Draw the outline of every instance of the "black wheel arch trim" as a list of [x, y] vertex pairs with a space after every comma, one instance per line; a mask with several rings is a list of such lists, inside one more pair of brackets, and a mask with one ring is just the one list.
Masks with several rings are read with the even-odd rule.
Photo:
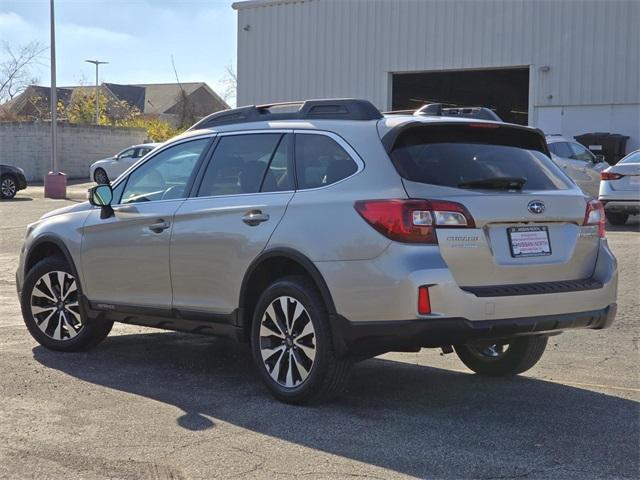
[[[336, 313], [336, 308], [330, 291], [321, 273], [311, 260], [306, 256], [295, 249], [283, 247], [276, 247], [262, 252], [258, 257], [254, 259], [247, 269], [244, 276], [241, 286], [239, 300], [239, 309], [240, 313], [238, 317], [239, 326], [244, 328], [251, 324], [244, 318], [245, 306], [245, 299], [248, 287], [249, 280], [257, 268], [266, 260], [276, 257], [284, 257], [294, 261], [300, 265], [309, 275], [318, 289], [332, 320]], [[331, 321], [334, 334], [333, 321]]]
[[95, 317], [90, 309], [88, 300], [84, 294], [80, 278], [72, 256], [68, 248], [62, 239], [55, 235], [48, 233], [44, 233], [35, 238], [31, 246], [25, 256], [23, 279], [28, 275], [29, 271], [27, 268], [31, 256], [37, 247], [45, 243], [52, 243], [61, 251], [75, 278], [78, 285], [79, 295], [79, 303], [82, 315], [83, 314], [87, 320]]
[[52, 243], [61, 250], [65, 258], [78, 282], [79, 282], [79, 276], [72, 256], [68, 248], [62, 239], [55, 235], [47, 233], [37, 236], [25, 256], [24, 274], [25, 278], [28, 273], [27, 266], [29, 263], [30, 257], [37, 248], [44, 243]]

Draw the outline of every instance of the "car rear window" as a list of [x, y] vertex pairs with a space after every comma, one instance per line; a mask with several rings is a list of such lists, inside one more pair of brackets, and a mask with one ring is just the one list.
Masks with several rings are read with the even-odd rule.
[[565, 175], [545, 153], [544, 139], [535, 133], [519, 129], [499, 126], [495, 127], [491, 124], [464, 124], [454, 125], [419, 126], [410, 128], [399, 135], [390, 154], [393, 163], [400, 175], [410, 181], [457, 188], [461, 183], [489, 178], [522, 177], [527, 180], [522, 190], [553, 190], [569, 188], [570, 184]]
[[640, 163], [640, 151], [631, 154], [619, 162], [619, 163], [623, 164], [634, 163]]

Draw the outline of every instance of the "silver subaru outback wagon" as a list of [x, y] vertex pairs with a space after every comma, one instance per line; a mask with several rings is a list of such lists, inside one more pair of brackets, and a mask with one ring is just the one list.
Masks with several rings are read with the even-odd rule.
[[336, 396], [347, 383], [352, 362], [390, 351], [417, 351], [425, 346], [453, 350], [472, 371], [486, 375], [514, 375], [528, 370], [541, 358], [549, 336], [574, 328], [603, 329], [611, 324], [616, 312], [617, 265], [605, 238], [603, 206], [586, 195], [551, 161], [543, 133], [536, 129], [474, 118], [448, 117], [438, 108], [423, 109], [413, 114], [382, 114], [368, 101], [347, 99], [244, 107], [210, 115], [133, 166], [112, 184], [92, 187], [89, 202], [53, 211], [28, 227], [16, 277], [25, 324], [37, 342], [53, 350], [76, 351], [94, 346], [108, 335], [114, 321], [186, 332], [226, 336], [250, 344], [259, 375], [276, 398], [291, 403], [316, 403]]

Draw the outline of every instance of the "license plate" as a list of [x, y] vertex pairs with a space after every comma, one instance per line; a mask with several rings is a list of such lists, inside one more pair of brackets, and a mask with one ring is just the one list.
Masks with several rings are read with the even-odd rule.
[[512, 257], [521, 257], [544, 256], [551, 255], [551, 248], [549, 238], [548, 227], [544, 226], [534, 226], [530, 227], [509, 227], [507, 231], [510, 247]]
[[629, 177], [629, 183], [632, 185], [640, 185], [640, 175], [633, 175]]

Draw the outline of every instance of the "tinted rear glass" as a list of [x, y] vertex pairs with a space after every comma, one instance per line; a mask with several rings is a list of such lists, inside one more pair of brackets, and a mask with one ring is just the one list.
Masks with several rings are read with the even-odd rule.
[[555, 164], [544, 152], [544, 140], [535, 133], [509, 127], [487, 128], [475, 127], [466, 125], [455, 125], [422, 126], [411, 128], [401, 134], [396, 141], [390, 155], [395, 167], [403, 178], [412, 181], [450, 187], [458, 187], [460, 183], [490, 178], [522, 177], [527, 180], [522, 190], [547, 190], [566, 189], [571, 185], [565, 176]]

